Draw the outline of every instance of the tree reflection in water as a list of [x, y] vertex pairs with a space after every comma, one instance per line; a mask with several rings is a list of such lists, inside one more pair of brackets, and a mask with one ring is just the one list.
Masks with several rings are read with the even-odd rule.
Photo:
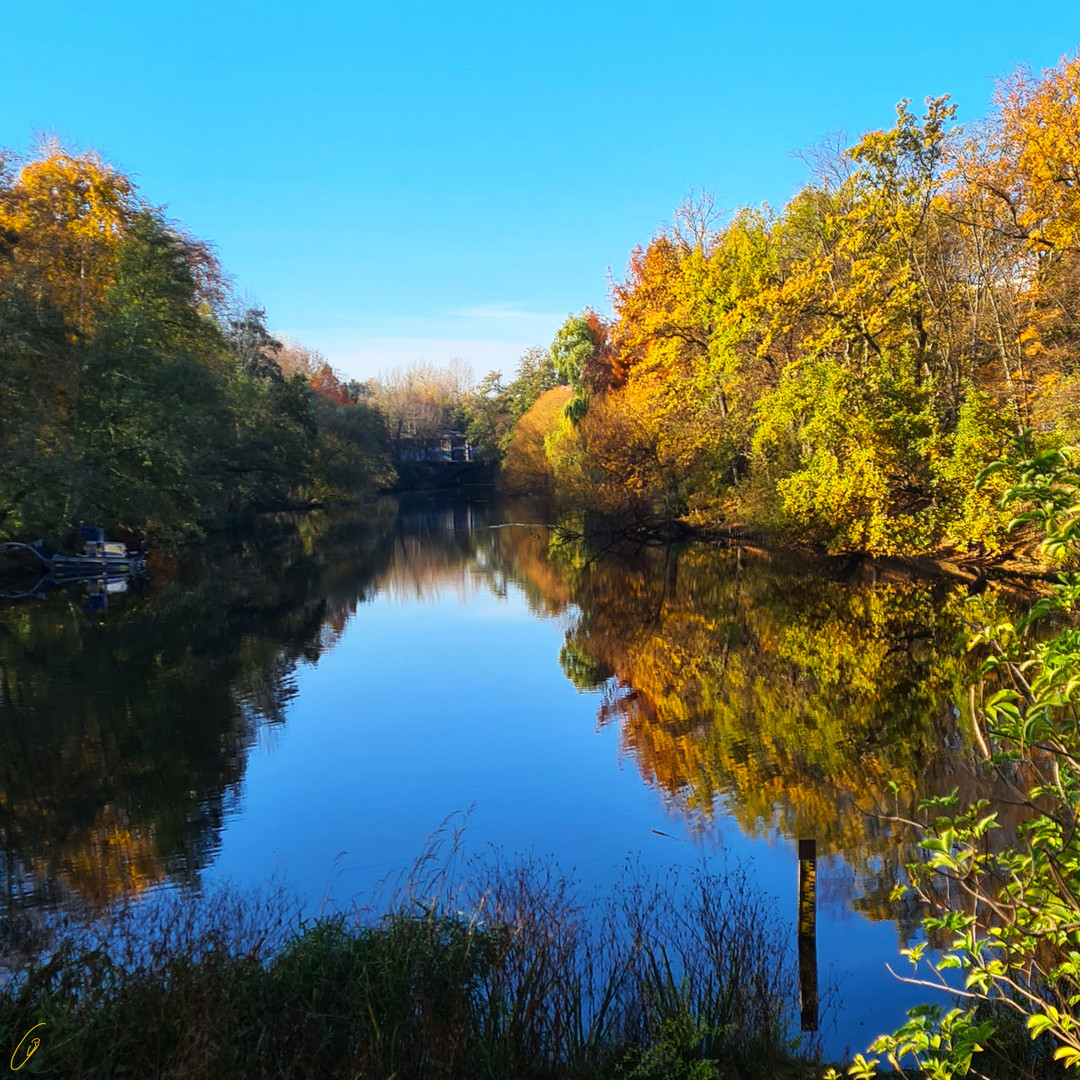
[[898, 910], [888, 894], [917, 850], [911, 836], [879, 817], [880, 809], [908, 811], [918, 797], [959, 788], [967, 801], [986, 783], [971, 767], [964, 724], [952, 707], [969, 669], [956, 646], [962, 629], [963, 596], [953, 588], [833, 563], [794, 562], [738, 550], [696, 546], [641, 548], [593, 557], [580, 542], [562, 542], [548, 527], [520, 524], [543, 519], [543, 510], [531, 505], [385, 501], [346, 521], [319, 514], [209, 548], [183, 563], [156, 566], [149, 596], [123, 598], [99, 619], [83, 612], [79, 595], [53, 594], [45, 602], [0, 607], [0, 868], [7, 914], [77, 899], [98, 909], [114, 898], [165, 880], [193, 882], [214, 856], [224, 815], [236, 804], [251, 745], [284, 721], [297, 667], [331, 650], [359, 604], [379, 592], [414, 602], [454, 589], [460, 597], [519, 588], [534, 615], [562, 620], [567, 632], [558, 661], [575, 687], [599, 691], [598, 721], [619, 726], [622, 750], [671, 807], [704, 834], [722, 810], [750, 836], [816, 837], [822, 862], [820, 894], [859, 892], [856, 906], [873, 919], [897, 919], [904, 936], [917, 926], [918, 912]]
[[[917, 928], [919, 914], [888, 899], [906, 864], [919, 856], [912, 833], [887, 821], [885, 814], [911, 816], [918, 799], [960, 788], [961, 801], [993, 793], [968, 751], [967, 727], [955, 706], [973, 664], [961, 647], [966, 589], [840, 561], [812, 561], [698, 545], [630, 550], [591, 559], [581, 544], [550, 544], [543, 558], [537, 553], [542, 538], [509, 531], [499, 537], [503, 558], [541, 594], [557, 569], [553, 607], [575, 611], [559, 661], [575, 686], [601, 690], [600, 724], [619, 724], [621, 745], [647, 781], [698, 831], [708, 831], [719, 809], [731, 814], [748, 836], [816, 837], [821, 855], [841, 855], [854, 880], [836, 885], [843, 868], [825, 869], [821, 887], [859, 896], [854, 906], [873, 919], [897, 919], [905, 938]], [[1005, 806], [1001, 819], [1008, 828], [1012, 812]]]
[[9, 926], [12, 913], [77, 898], [95, 908], [164, 879], [192, 880], [213, 856], [223, 815], [238, 796], [247, 756], [259, 732], [282, 722], [293, 690], [296, 664], [314, 661], [334, 644], [387, 558], [385, 539], [392, 527], [394, 506], [378, 505], [359, 522], [312, 515], [233, 542], [220, 541], [180, 564], [157, 563], [147, 597], [125, 597], [100, 618], [86, 614], [78, 591], [52, 593], [46, 601], [0, 606], [0, 838], [4, 855], [2, 878]]

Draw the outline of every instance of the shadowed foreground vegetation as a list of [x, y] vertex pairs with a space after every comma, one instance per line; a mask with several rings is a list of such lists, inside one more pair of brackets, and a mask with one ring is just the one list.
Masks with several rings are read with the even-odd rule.
[[466, 886], [452, 885], [444, 867], [430, 873], [431, 853], [379, 914], [364, 910], [303, 922], [286, 896], [241, 897], [225, 892], [188, 901], [179, 895], [119, 908], [110, 919], [52, 946], [49, 961], [17, 972], [0, 995], [0, 1042], [8, 1054], [35, 1024], [41, 1041], [27, 1071], [63, 1077], [536, 1077], [719, 1078], [812, 1076], [820, 1072], [813, 1048], [791, 1039], [795, 980], [787, 929], [742, 870], [699, 868], [685, 881], [672, 874], [661, 885], [629, 869], [615, 893], [599, 901], [583, 900], [559, 870], [533, 861], [469, 863]]

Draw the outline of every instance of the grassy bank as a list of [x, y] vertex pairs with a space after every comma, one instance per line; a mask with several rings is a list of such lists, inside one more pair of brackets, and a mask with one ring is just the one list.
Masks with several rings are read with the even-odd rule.
[[52, 946], [48, 962], [23, 966], [0, 994], [0, 1041], [7, 1055], [35, 1024], [42, 1043], [27, 1065], [28, 1072], [65, 1077], [368, 1077], [372, 1078], [481, 1077], [769, 1078], [820, 1075], [813, 1048], [791, 1040], [795, 981], [787, 930], [741, 871], [670, 876], [662, 884], [631, 874], [605, 899], [584, 903], [567, 879], [543, 864], [471, 864], [466, 887], [450, 886], [443, 872], [398, 891], [379, 913], [365, 909], [301, 922], [287, 900], [221, 895], [123, 907], [108, 920]]

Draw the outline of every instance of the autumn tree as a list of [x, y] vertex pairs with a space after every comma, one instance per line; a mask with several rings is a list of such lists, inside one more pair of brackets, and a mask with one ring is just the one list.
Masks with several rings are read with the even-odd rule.
[[517, 494], [550, 494], [555, 486], [552, 467], [544, 442], [564, 419], [565, 408], [571, 399], [571, 391], [566, 386], [557, 386], [541, 394], [515, 425], [500, 475], [500, 485], [503, 490]]
[[83, 333], [91, 327], [93, 311], [114, 277], [116, 252], [138, 206], [131, 181], [91, 150], [75, 156], [53, 141], [44, 144], [38, 157], [18, 164], [10, 182], [0, 187], [0, 235], [4, 235], [7, 252], [3, 274], [23, 277], [37, 300], [57, 308], [73, 328]]
[[31, 161], [0, 154], [0, 475], [0, 536], [65, 542], [81, 519], [176, 541], [222, 524], [228, 514], [303, 507], [334, 500], [354, 499], [392, 480], [383, 419], [369, 404], [359, 408], [356, 394], [324, 360], [286, 377], [280, 365], [287, 348], [269, 332], [264, 311], [230, 301], [213, 249], [140, 199], [131, 181], [94, 153], [75, 154], [50, 143]]
[[494, 462], [500, 461], [512, 438], [514, 426], [542, 394], [564, 381], [557, 370], [550, 349], [531, 347], [520, 357], [513, 380], [504, 386], [501, 372], [490, 371], [464, 399], [468, 439], [481, 457]]
[[447, 428], [462, 429], [466, 426], [465, 402], [473, 380], [468, 366], [458, 360], [453, 360], [442, 368], [425, 362], [379, 375], [373, 387], [373, 401], [386, 419], [394, 457], [399, 459], [411, 442], [435, 437]]

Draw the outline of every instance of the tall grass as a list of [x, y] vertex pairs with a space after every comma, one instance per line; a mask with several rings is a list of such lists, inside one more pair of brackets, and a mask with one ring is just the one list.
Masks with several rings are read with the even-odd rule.
[[572, 881], [549, 864], [530, 859], [471, 861], [455, 873], [429, 855], [381, 906], [301, 920], [297, 906], [280, 893], [262, 897], [222, 892], [118, 910], [108, 922], [89, 926], [19, 974], [0, 995], [0, 1046], [13, 1048], [27, 1028], [43, 1022], [41, 1046], [26, 1071], [63, 1077], [286, 1078], [615, 1078], [670, 1080], [812, 1075], [813, 1049], [790, 1042], [795, 980], [787, 929], [739, 868], [654, 879], [630, 870], [610, 895], [583, 901]]

